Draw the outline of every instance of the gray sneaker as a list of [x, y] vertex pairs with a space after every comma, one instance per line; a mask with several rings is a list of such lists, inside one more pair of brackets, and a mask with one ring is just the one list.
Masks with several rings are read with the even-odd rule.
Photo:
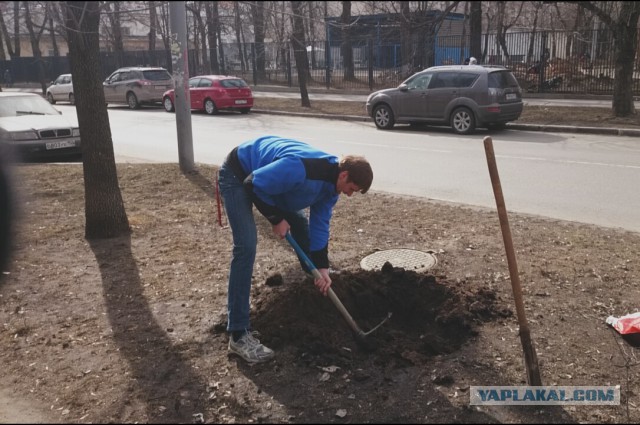
[[238, 355], [248, 362], [253, 363], [265, 362], [272, 359], [275, 355], [274, 351], [265, 346], [256, 338], [257, 332], [253, 331], [246, 331], [237, 341], [233, 341], [233, 338], [230, 334], [229, 345], [229, 351]]

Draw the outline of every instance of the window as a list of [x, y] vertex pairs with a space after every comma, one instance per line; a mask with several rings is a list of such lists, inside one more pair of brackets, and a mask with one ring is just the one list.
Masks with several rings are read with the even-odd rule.
[[159, 70], [146, 70], [142, 72], [143, 76], [144, 79], [152, 81], [171, 80], [171, 75], [166, 70], [162, 69], [157, 69]]
[[190, 88], [194, 88], [199, 86], [200, 78], [191, 78], [188, 83], [189, 87]]
[[480, 75], [476, 74], [466, 73], [462, 73], [458, 75], [457, 82], [457, 86], [463, 88], [471, 87], [478, 77]]
[[246, 87], [248, 86], [244, 80], [240, 79], [225, 79], [227, 80], [222, 80], [220, 81], [220, 85], [225, 88], [239, 88]]
[[204, 79], [201, 79], [198, 85], [198, 87], [212, 87], [214, 82], [206, 78], [202, 78]]
[[506, 88], [510, 87], [515, 88], [519, 87], [517, 81], [513, 75], [510, 71], [500, 71], [489, 74], [488, 83], [489, 88]]
[[456, 81], [457, 73], [451, 72], [442, 72], [434, 74], [431, 80], [429, 88], [431, 89], [444, 88], [451, 88], [456, 87]]
[[407, 82], [407, 87], [410, 89], [423, 90], [428, 89], [430, 80], [431, 80], [432, 74], [421, 74], [423, 75], [418, 75], [414, 78]]

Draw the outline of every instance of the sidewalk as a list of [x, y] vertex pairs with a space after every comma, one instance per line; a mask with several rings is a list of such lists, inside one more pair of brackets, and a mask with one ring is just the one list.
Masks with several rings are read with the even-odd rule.
[[[580, 96], [580, 98], [568, 98], [564, 95], [547, 94], [544, 98], [538, 94], [524, 93], [524, 106], [531, 105], [535, 106], [592, 107], [611, 108], [611, 96]], [[508, 123], [505, 128], [515, 130], [550, 132], [565, 132], [640, 137], [640, 129], [553, 125]], [[344, 101], [361, 102], [364, 108], [369, 93], [340, 93], [330, 89], [309, 89], [309, 100]], [[255, 98], [265, 97], [280, 98], [289, 98], [296, 99], [300, 96], [298, 87], [275, 86], [251, 86]], [[253, 108], [251, 112], [266, 114], [328, 119], [366, 122], [370, 122], [372, 118], [361, 116], [338, 116], [313, 113], [277, 111]], [[28, 92], [41, 93], [40, 85], [32, 83], [26, 84], [17, 83], [11, 88], [2, 87], [4, 92]], [[640, 110], [640, 101], [636, 100], [635, 105], [637, 110]]]

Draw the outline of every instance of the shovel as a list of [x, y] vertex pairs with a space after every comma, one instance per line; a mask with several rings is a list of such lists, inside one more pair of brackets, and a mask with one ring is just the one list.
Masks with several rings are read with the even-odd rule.
[[[392, 314], [390, 311], [385, 319], [376, 326], [367, 332], [364, 332], [357, 324], [334, 292], [332, 288], [329, 288], [327, 293], [329, 297], [350, 327], [356, 340], [361, 346], [370, 350], [372, 348], [366, 342], [365, 337], [373, 332], [389, 319]], [[311, 272], [315, 279], [322, 279], [323, 277], [312, 262], [300, 247], [290, 233], [286, 233], [286, 239]]]

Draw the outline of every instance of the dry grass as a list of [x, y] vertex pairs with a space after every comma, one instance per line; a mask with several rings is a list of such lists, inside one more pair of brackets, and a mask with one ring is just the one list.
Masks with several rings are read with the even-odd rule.
[[[595, 127], [640, 128], [640, 114], [625, 118], [614, 117], [610, 108], [588, 107], [527, 106], [526, 106], [517, 123], [554, 125], [574, 125]], [[311, 108], [302, 108], [300, 99], [286, 99], [262, 97], [255, 99], [255, 109], [299, 112], [320, 113], [338, 115], [367, 116], [364, 103], [349, 101], [333, 101], [315, 100], [311, 101]]]

